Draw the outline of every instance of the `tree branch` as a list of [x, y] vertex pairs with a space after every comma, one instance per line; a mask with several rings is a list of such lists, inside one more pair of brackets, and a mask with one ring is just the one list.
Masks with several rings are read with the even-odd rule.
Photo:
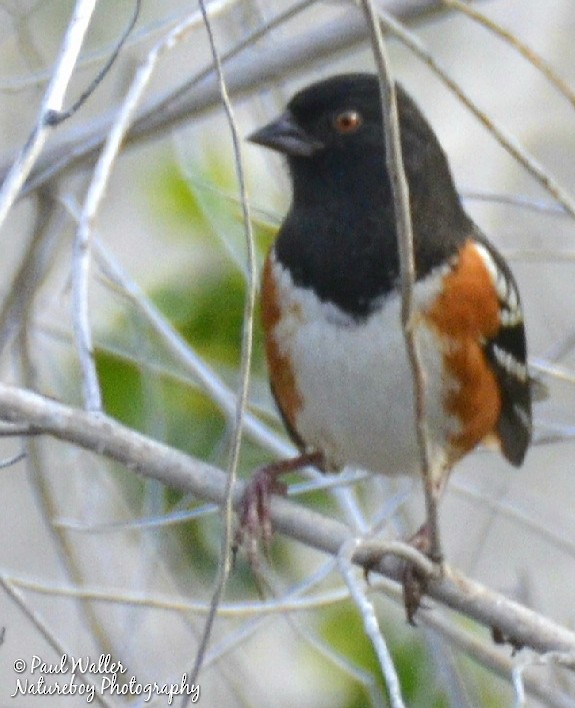
[[[280, 46], [276, 43], [260, 46], [255, 52], [252, 43], [241, 42], [237, 53], [233, 50], [222, 58], [226, 74], [228, 92], [231, 97], [259, 88], [267, 82], [294, 75], [317, 61], [360, 44], [366, 37], [366, 28], [358, 8], [350, 7], [340, 18], [294, 38], [286, 37]], [[182, 85], [153, 100], [139, 111], [125, 139], [126, 144], [136, 143], [157, 136], [220, 105], [220, 95], [216, 72], [212, 65]], [[21, 196], [26, 194], [73, 167], [92, 162], [102, 146], [115, 119], [118, 108], [92, 123], [74, 131], [66, 139], [43, 152], [22, 191]], [[407, 4], [398, 0], [385, 0], [384, 7], [399, 19], [406, 21], [422, 17], [432, 12], [445, 11], [437, 0], [424, 0]], [[0, 162], [0, 182], [4, 179], [13, 156]]]
[[54, 125], [50, 121], [50, 117], [60, 112], [67, 88], [70, 81], [87, 31], [96, 5], [96, 0], [77, 0], [75, 7], [65, 34], [55, 68], [43, 98], [37, 121], [28, 139], [16, 157], [10, 160], [11, 166], [6, 175], [2, 174], [1, 179], [3, 183], [0, 192], [0, 226], [2, 225], [12, 205], [19, 195], [20, 190], [39, 155]]
[[432, 470], [426, 409], [425, 388], [426, 373], [422, 364], [415, 324], [414, 288], [416, 277], [416, 271], [409, 189], [404, 167], [401, 140], [401, 131], [396, 96], [396, 88], [387, 51], [373, 5], [372, 0], [362, 0], [378, 75], [385, 144], [386, 167], [390, 177], [395, 213], [401, 284], [401, 321], [412, 378], [412, 391], [415, 415], [415, 431], [419, 449], [420, 465], [426, 502], [426, 520], [430, 541], [430, 557], [436, 561], [443, 561], [438, 524], [438, 506], [439, 492], [434, 481], [434, 474], [442, 470]]
[[[62, 404], [27, 390], [0, 383], [0, 418], [11, 423], [26, 423], [34, 430], [71, 443], [119, 462], [140, 475], [155, 479], [170, 487], [195, 494], [199, 498], [221, 504], [225, 498], [226, 476], [222, 471], [132, 430], [101, 413], [91, 413]], [[443, 577], [429, 581], [428, 595], [443, 604], [462, 613], [489, 628], [495, 628], [517, 646], [529, 646], [541, 653], [556, 651], [575, 656], [575, 634], [554, 622], [466, 577], [455, 569], [446, 566]], [[283, 498], [272, 498], [271, 515], [275, 530], [322, 552], [336, 556], [344, 544], [354, 537], [352, 533], [343, 523], [299, 506]], [[386, 556], [374, 570], [398, 581], [402, 569], [394, 557]], [[355, 563], [367, 566], [373, 557], [374, 543], [361, 545], [352, 558]], [[238, 484], [234, 494], [234, 506], [240, 503], [243, 486]]]

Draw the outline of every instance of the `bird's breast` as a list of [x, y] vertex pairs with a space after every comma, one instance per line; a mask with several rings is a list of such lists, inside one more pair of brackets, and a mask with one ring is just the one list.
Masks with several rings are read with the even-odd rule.
[[[401, 299], [396, 291], [384, 298], [369, 316], [358, 320], [328, 302], [321, 302], [312, 289], [295, 286], [289, 270], [277, 260], [272, 249], [265, 266], [262, 293], [266, 351], [272, 388], [287, 423], [308, 448], [322, 451], [331, 467], [339, 468], [347, 464], [386, 474], [414, 473], [420, 468], [414, 414], [412, 375], [401, 324]], [[444, 365], [443, 351], [434, 328], [422, 317], [415, 328], [426, 379], [426, 410], [434, 469], [443, 470], [448, 464], [450, 454], [447, 441], [460, 433], [458, 420], [446, 413], [445, 400], [457, 385]], [[434, 278], [417, 284], [415, 293], [418, 306], [423, 312], [436, 298], [442, 279]]]

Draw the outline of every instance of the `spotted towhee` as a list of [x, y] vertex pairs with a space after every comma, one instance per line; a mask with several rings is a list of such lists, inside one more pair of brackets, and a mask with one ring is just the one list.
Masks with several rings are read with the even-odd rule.
[[[305, 88], [291, 100], [285, 113], [249, 137], [251, 141], [285, 154], [294, 191], [291, 205], [265, 263], [261, 296], [266, 348], [271, 387], [287, 429], [301, 451], [301, 458], [273, 465], [259, 473], [246, 494], [243, 521], [249, 534], [266, 532], [265, 493], [282, 489], [275, 479], [279, 474], [311, 462], [324, 470], [337, 470], [348, 464], [382, 474], [419, 473], [420, 459], [415, 424], [412, 375], [402, 331], [399, 262], [394, 204], [386, 162], [379, 85], [374, 74], [339, 75]], [[433, 481], [439, 495], [455, 462], [482, 442], [496, 447], [514, 466], [522, 464], [531, 435], [531, 402], [522, 311], [517, 285], [505, 261], [465, 213], [453, 183], [447, 159], [431, 127], [408, 94], [396, 86], [404, 165], [409, 188], [416, 270], [414, 291], [415, 333], [425, 375], [425, 407]]]

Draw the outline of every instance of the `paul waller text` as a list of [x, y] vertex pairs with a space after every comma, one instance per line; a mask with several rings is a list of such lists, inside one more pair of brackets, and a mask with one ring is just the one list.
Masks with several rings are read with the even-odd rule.
[[[125, 674], [127, 670], [123, 665], [121, 661], [113, 661], [110, 654], [101, 654], [96, 661], [87, 656], [81, 657], [74, 657], [67, 654], [63, 654], [58, 663], [49, 663], [44, 661], [41, 657], [34, 655], [30, 661], [29, 672], [31, 675], [38, 674], [47, 675], [58, 674], [67, 674], [71, 673], [84, 675]], [[25, 669], [18, 671], [15, 665], [15, 670], [22, 674]]]
[[148, 702], [155, 696], [167, 696], [169, 706], [177, 696], [189, 696], [192, 703], [196, 703], [200, 696], [200, 687], [194, 684], [189, 684], [184, 673], [179, 683], [140, 682], [135, 676], [126, 677], [127, 670], [120, 661], [114, 661], [110, 654], [102, 654], [95, 660], [88, 656], [79, 657], [63, 654], [58, 663], [50, 663], [35, 655], [27, 662], [23, 659], [17, 659], [14, 663], [14, 670], [17, 675], [15, 688], [10, 697], [25, 696], [83, 696], [87, 703], [91, 703], [96, 695], [108, 696], [139, 697]]

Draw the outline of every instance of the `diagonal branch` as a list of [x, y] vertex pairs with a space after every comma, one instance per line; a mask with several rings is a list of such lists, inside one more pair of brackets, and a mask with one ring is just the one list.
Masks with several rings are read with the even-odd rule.
[[[222, 504], [225, 498], [226, 476], [222, 471], [132, 430], [105, 415], [76, 409], [27, 390], [0, 383], [0, 418], [7, 422], [26, 423], [34, 430], [71, 443], [123, 464], [130, 470], [145, 477], [155, 479], [170, 487], [192, 493], [204, 500]], [[529, 646], [539, 652], [557, 651], [575, 656], [575, 634], [543, 616], [468, 578], [455, 569], [446, 566], [443, 577], [431, 580], [427, 589], [430, 597], [490, 628], [496, 628], [501, 635], [511, 640], [515, 646]], [[285, 499], [273, 498], [271, 504], [271, 516], [275, 530], [318, 550], [336, 556], [343, 544], [353, 538], [352, 532], [343, 523], [299, 506]], [[395, 580], [400, 579], [400, 566], [391, 556], [386, 556], [375, 570]], [[373, 558], [374, 544], [358, 548], [352, 561], [367, 567]], [[238, 484], [234, 492], [234, 506], [239, 505], [244, 486]]]
[[[336, 20], [292, 38], [286, 37], [282, 44], [272, 43], [255, 51], [251, 44], [241, 42], [237, 52], [232, 50], [223, 59], [226, 74], [228, 91], [231, 97], [253, 90], [266, 82], [295, 75], [303, 69], [322, 59], [358, 45], [366, 39], [366, 30], [362, 15], [357, 8], [350, 7]], [[140, 110], [126, 138], [126, 144], [136, 143], [156, 135], [162, 136], [169, 130], [220, 105], [220, 96], [216, 72], [210, 67], [182, 85], [151, 101]], [[27, 194], [52, 178], [82, 164], [93, 162], [114, 122], [116, 109], [80, 129], [70, 133], [68, 138], [43, 153], [29, 179], [22, 189], [21, 195]], [[436, 0], [420, 0], [416, 3], [406, 3], [399, 0], [385, 0], [384, 7], [400, 20], [408, 21], [423, 17], [431, 12], [445, 11]], [[0, 163], [0, 180], [4, 179], [10, 160]], [[291, 16], [288, 11], [283, 13], [287, 19]]]
[[24, 146], [14, 160], [7, 174], [1, 176], [3, 183], [0, 192], [0, 226], [2, 225], [8, 213], [19, 194], [21, 188], [40, 154], [53, 127], [49, 117], [59, 112], [63, 104], [65, 95], [96, 5], [96, 0], [77, 0], [71, 19], [64, 37], [54, 72], [44, 95], [37, 122]]

